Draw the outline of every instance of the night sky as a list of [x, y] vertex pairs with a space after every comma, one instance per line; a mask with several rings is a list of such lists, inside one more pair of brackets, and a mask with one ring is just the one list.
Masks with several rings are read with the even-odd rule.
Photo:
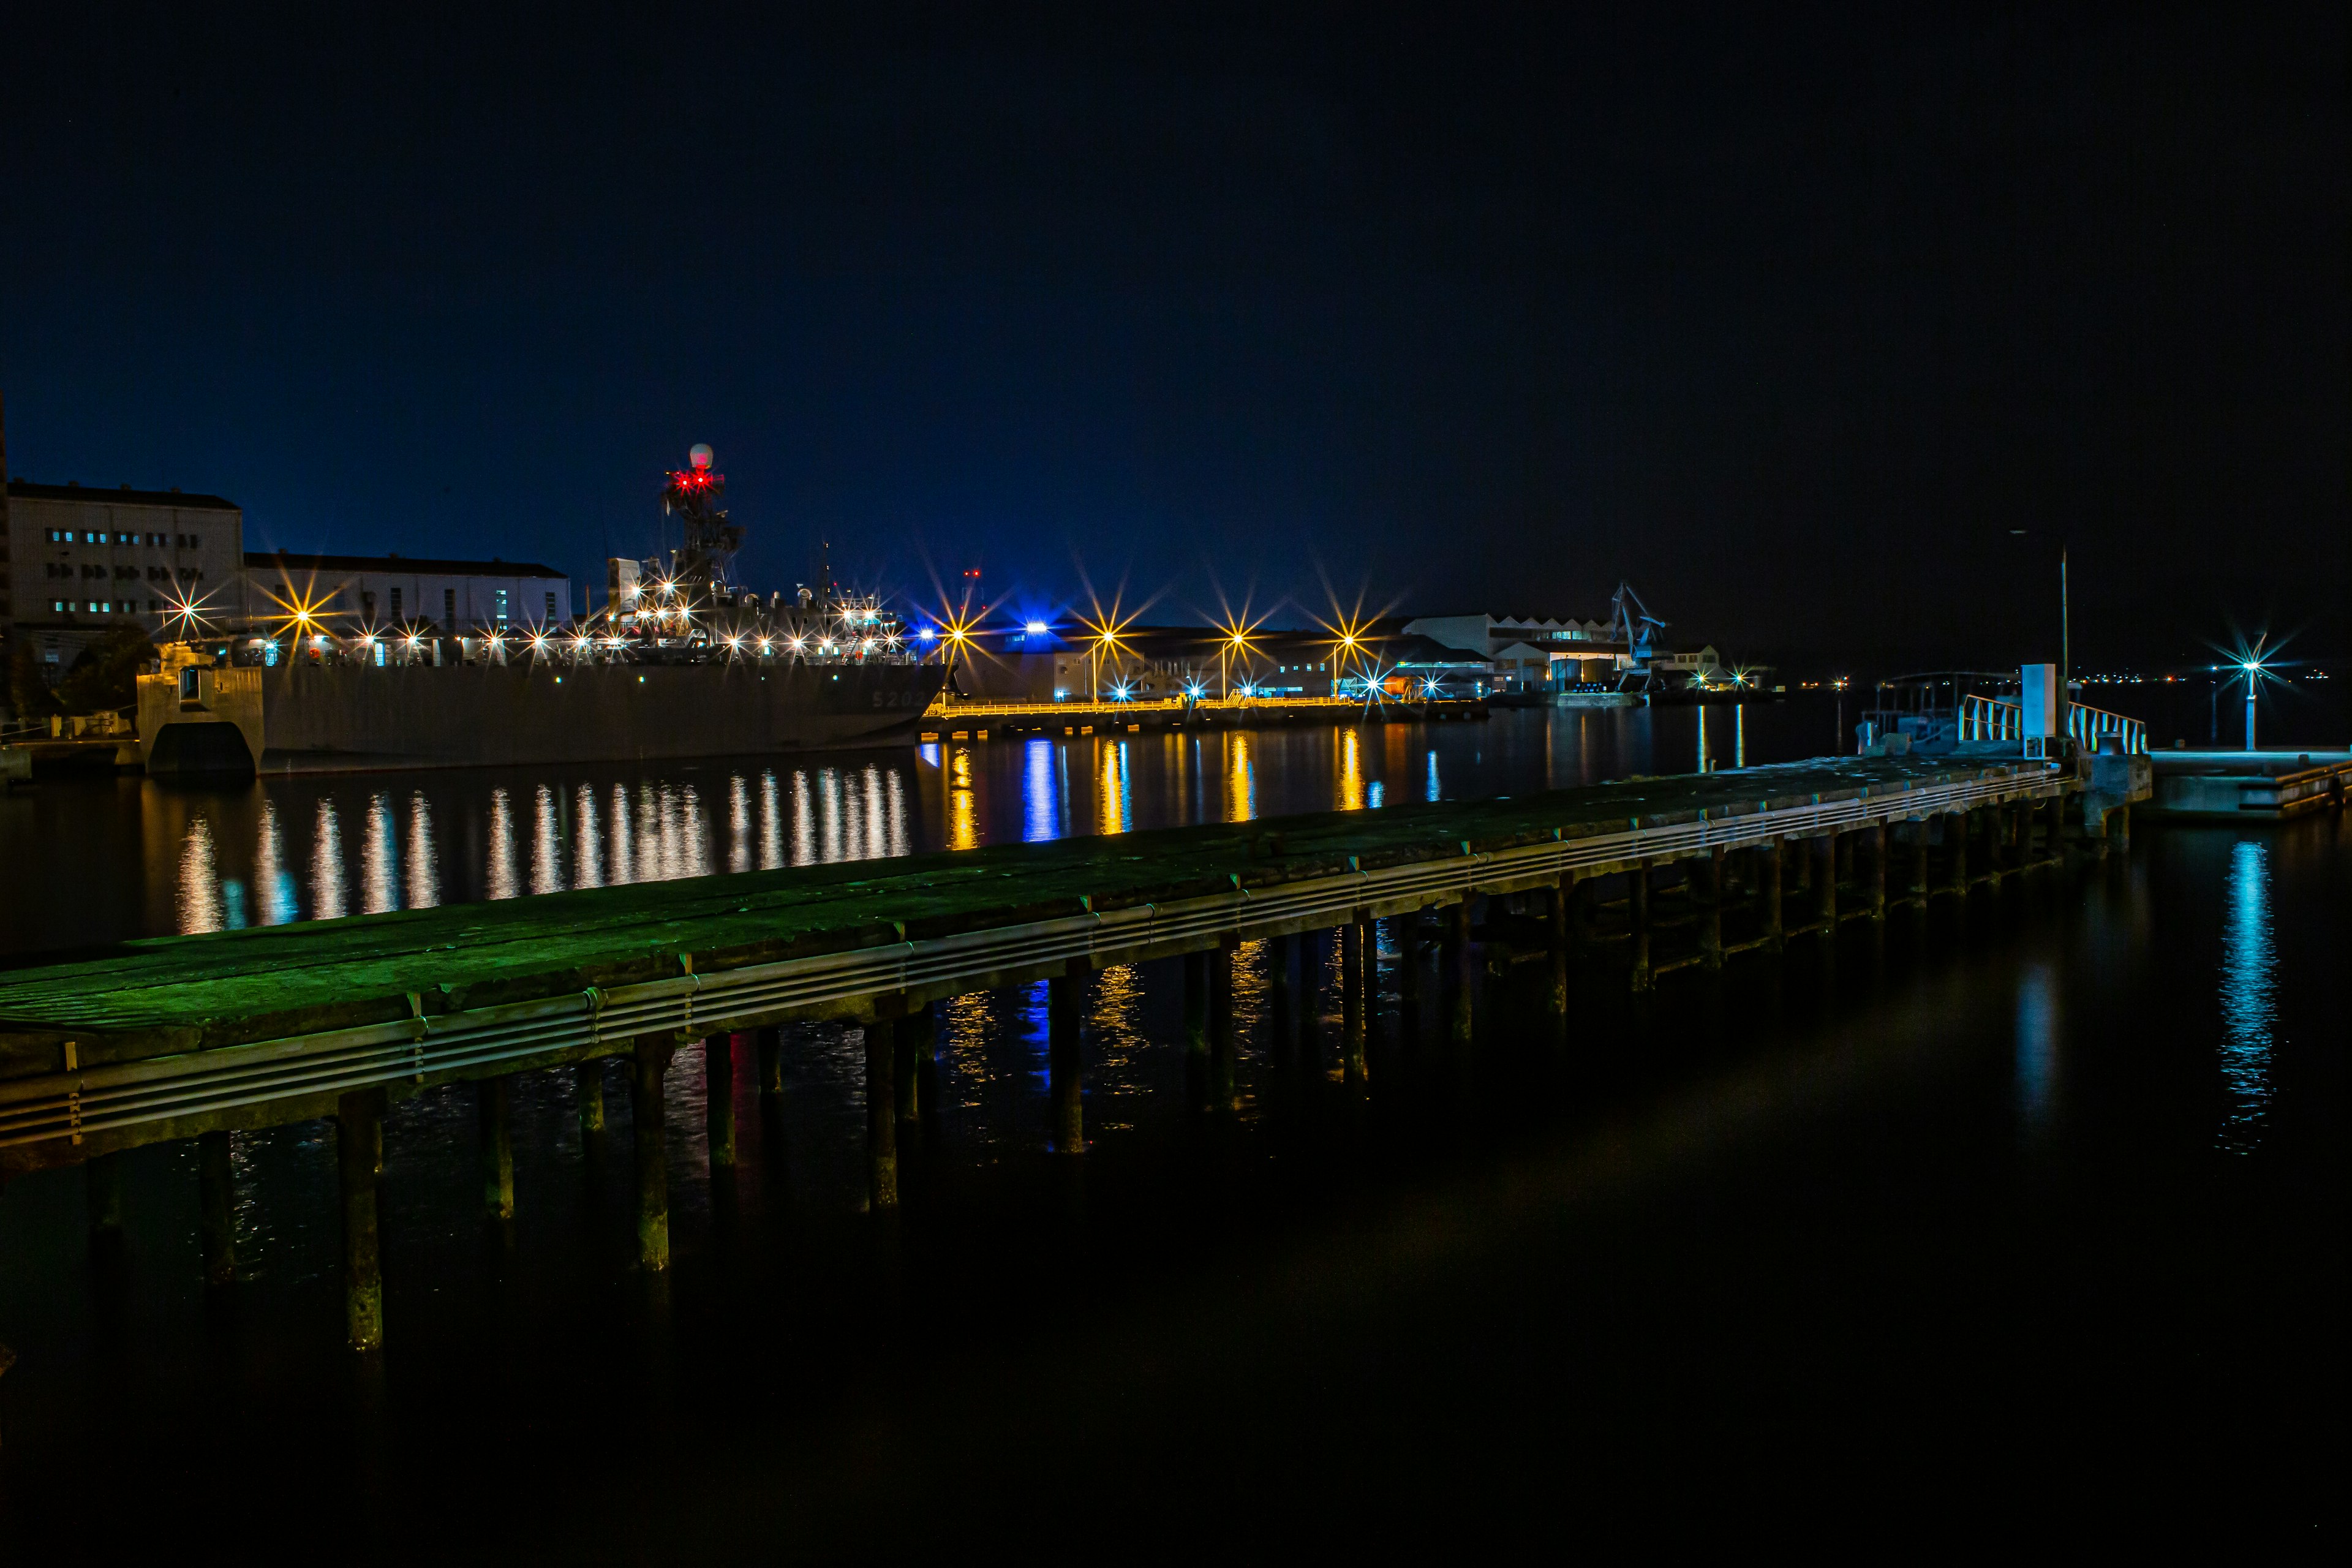
[[809, 579], [821, 531], [847, 577], [925, 597], [972, 563], [1024, 614], [1081, 603], [1080, 574], [1179, 619], [1248, 595], [1288, 622], [1342, 605], [1601, 615], [1621, 574], [1687, 640], [1742, 657], [1860, 665], [2055, 658], [2057, 544], [2073, 549], [2076, 668], [2186, 658], [2234, 626], [2303, 626], [2305, 650], [2341, 653], [2347, 572], [2347, 43], [2341, 5], [2077, 16], [1875, 5], [1556, 16], [1359, 7], [892, 11], [594, 24], [568, 8], [334, 6], [229, 26], [188, 8], [45, 5], [0, 15], [0, 378], [16, 478], [215, 490], [246, 507], [248, 547], [537, 558], [601, 584], [603, 557], [656, 549], [661, 476], [698, 439], [717, 447], [755, 586]]

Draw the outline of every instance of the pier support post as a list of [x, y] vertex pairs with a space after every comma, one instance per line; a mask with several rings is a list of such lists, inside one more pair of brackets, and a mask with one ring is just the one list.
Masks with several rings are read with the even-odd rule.
[[1971, 815], [1964, 811], [1951, 814], [1948, 818], [1947, 830], [1953, 892], [1964, 900], [1969, 889], [1968, 842]]
[[1839, 916], [1837, 864], [1839, 834], [1832, 832], [1811, 841], [1812, 855], [1808, 858], [1817, 862], [1814, 868], [1815, 916], [1825, 923], [1828, 933], [1833, 939]]
[[1341, 929], [1342, 955], [1341, 971], [1342, 1051], [1345, 1078], [1349, 1084], [1360, 1083], [1363, 1077], [1365, 1040], [1364, 996], [1365, 924], [1352, 918]]
[[231, 1133], [222, 1130], [198, 1135], [200, 1236], [203, 1276], [205, 1285], [217, 1288], [233, 1283], [235, 1274], [234, 1193]]
[[1783, 952], [1785, 943], [1782, 895], [1784, 840], [1777, 836], [1769, 839], [1759, 850], [1759, 870], [1761, 931], [1769, 951], [1777, 953]]
[[1270, 938], [1267, 943], [1269, 975], [1269, 1047], [1277, 1063], [1290, 1055], [1295, 1030], [1294, 1016], [1295, 1005], [1293, 974], [1297, 943], [1295, 935], [1284, 934]]
[[510, 1220], [514, 1215], [514, 1164], [511, 1130], [509, 1078], [504, 1075], [478, 1080], [478, 1120], [483, 1201], [487, 1216], [499, 1221]]
[[895, 1210], [898, 1202], [898, 1181], [895, 1101], [895, 1026], [892, 1020], [877, 1018], [863, 1026], [869, 1160], [869, 1208], [875, 1212]]
[[1554, 1044], [1565, 1044], [1568, 1033], [1570, 939], [1569, 911], [1577, 891], [1577, 878], [1572, 871], [1561, 873], [1552, 890], [1549, 911], [1548, 941], [1550, 974], [1549, 1016]]
[[576, 1113], [583, 1146], [607, 1130], [604, 1079], [604, 1062], [602, 1058], [575, 1062], [572, 1067]]
[[1188, 1092], [1196, 1110], [1206, 1105], [1209, 1090], [1207, 1026], [1209, 1010], [1207, 954], [1196, 952], [1184, 954], [1182, 960], [1182, 996]]
[[1918, 910], [1925, 913], [1930, 890], [1928, 823], [1923, 817], [1910, 821], [1908, 827], [1911, 836], [1912, 861], [1908, 891], [1916, 898]]
[[736, 1118], [734, 1100], [734, 1037], [730, 1034], [713, 1034], [704, 1040], [706, 1087], [706, 1125], [709, 1163], [714, 1173], [733, 1167], [736, 1163]]
[[670, 1260], [667, 1183], [664, 1081], [676, 1047], [669, 1037], [648, 1035], [636, 1037], [631, 1056], [631, 1111], [637, 1195], [636, 1225], [639, 1268], [649, 1274], [665, 1271]]
[[1235, 1074], [1233, 1005], [1233, 948], [1223, 946], [1204, 955], [1206, 981], [1209, 1079], [1212, 1099], [1222, 1109], [1233, 1104]]
[[1064, 973], [1048, 979], [1047, 1011], [1049, 1043], [1050, 1097], [1053, 1121], [1052, 1145], [1055, 1152], [1065, 1155], [1082, 1155], [1086, 1148], [1083, 1110], [1083, 1058], [1080, 978]]
[[1833, 879], [1842, 885], [1855, 881], [1853, 862], [1855, 834], [1847, 832], [1832, 835]]
[[763, 1098], [780, 1095], [782, 1089], [782, 1031], [779, 1026], [766, 1026], [755, 1032], [759, 1091]]
[[381, 1348], [383, 1331], [382, 1283], [379, 1246], [378, 1184], [382, 1161], [382, 1123], [387, 1098], [382, 1089], [357, 1090], [339, 1097], [336, 1115], [338, 1174], [341, 1205], [348, 1342], [354, 1351], [372, 1352]]
[[1880, 823], [1867, 830], [1871, 842], [1869, 853], [1870, 877], [1867, 891], [1867, 907], [1872, 921], [1883, 924], [1885, 918], [1886, 904], [1887, 864], [1889, 850], [1889, 833], [1885, 824]]
[[1723, 900], [1725, 848], [1719, 845], [1713, 847], [1706, 857], [1693, 863], [1696, 889], [1699, 944], [1704, 966], [1709, 969], [1721, 969], [1724, 961], [1721, 916]]
[[1629, 871], [1628, 906], [1631, 932], [1632, 961], [1629, 980], [1630, 988], [1636, 993], [1649, 991], [1652, 984], [1651, 948], [1651, 890], [1649, 883], [1650, 862], [1644, 858]]
[[913, 1125], [928, 1116], [935, 1121], [938, 1109], [937, 1050], [938, 1037], [936, 1004], [926, 1004], [908, 1012], [897, 1022], [900, 1060], [905, 1065], [904, 1089], [915, 1110], [910, 1112], [905, 1103], [900, 1106], [900, 1121]]
[[117, 1152], [91, 1156], [84, 1165], [89, 1229], [94, 1238], [119, 1238], [123, 1226], [123, 1154]]
[[1454, 1046], [1467, 1047], [1474, 1040], [1480, 971], [1473, 952], [1474, 917], [1472, 895], [1466, 894], [1454, 906], [1451, 952], [1454, 963], [1453, 982], [1454, 989], [1450, 1037]]

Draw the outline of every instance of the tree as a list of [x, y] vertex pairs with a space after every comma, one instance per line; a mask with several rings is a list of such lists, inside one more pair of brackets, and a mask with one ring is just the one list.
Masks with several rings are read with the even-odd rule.
[[85, 714], [130, 707], [136, 701], [136, 678], [142, 665], [158, 661], [159, 656], [147, 634], [138, 626], [119, 626], [82, 650], [58, 688], [54, 697], [67, 713]]

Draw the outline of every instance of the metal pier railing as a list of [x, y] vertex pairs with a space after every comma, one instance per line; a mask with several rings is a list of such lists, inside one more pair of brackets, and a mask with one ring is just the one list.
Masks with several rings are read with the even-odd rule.
[[1597, 873], [1738, 848], [2059, 795], [2073, 785], [2073, 773], [2038, 767], [1999, 775], [1777, 808], [1733, 808], [1668, 825], [1645, 826], [1636, 817], [1621, 831], [1538, 842], [1502, 850], [1350, 871], [1297, 882], [1234, 890], [1168, 905], [1147, 905], [566, 994], [560, 997], [428, 1016], [412, 995], [411, 1016], [398, 1021], [133, 1061], [79, 1067], [68, 1044], [66, 1071], [0, 1082], [0, 1148], [68, 1140], [286, 1100], [316, 1100], [361, 1089], [405, 1082], [417, 1085], [625, 1051], [637, 1036], [671, 1031], [683, 1037], [746, 1029], [793, 1016], [853, 1016], [877, 997], [903, 994], [916, 1000], [1023, 983], [1077, 959], [1097, 966], [1197, 950], [1226, 941], [1338, 925], [1362, 913], [1388, 916], [1477, 893], [1520, 891], [1578, 870]]

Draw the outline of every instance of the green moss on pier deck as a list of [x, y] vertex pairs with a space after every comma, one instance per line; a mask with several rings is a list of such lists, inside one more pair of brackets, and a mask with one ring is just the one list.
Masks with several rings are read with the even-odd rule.
[[1261, 886], [1344, 871], [1351, 856], [1367, 868], [1624, 829], [1634, 819], [1646, 826], [2009, 773], [2014, 763], [1906, 758], [1852, 759], [1638, 780], [1487, 801], [1399, 805], [1377, 811], [1336, 812], [659, 882], [134, 942], [76, 962], [0, 972], [0, 1078], [58, 1071], [67, 1038], [87, 1065], [398, 1019], [417, 1005], [430, 1015], [675, 976], [687, 960], [702, 972]]

